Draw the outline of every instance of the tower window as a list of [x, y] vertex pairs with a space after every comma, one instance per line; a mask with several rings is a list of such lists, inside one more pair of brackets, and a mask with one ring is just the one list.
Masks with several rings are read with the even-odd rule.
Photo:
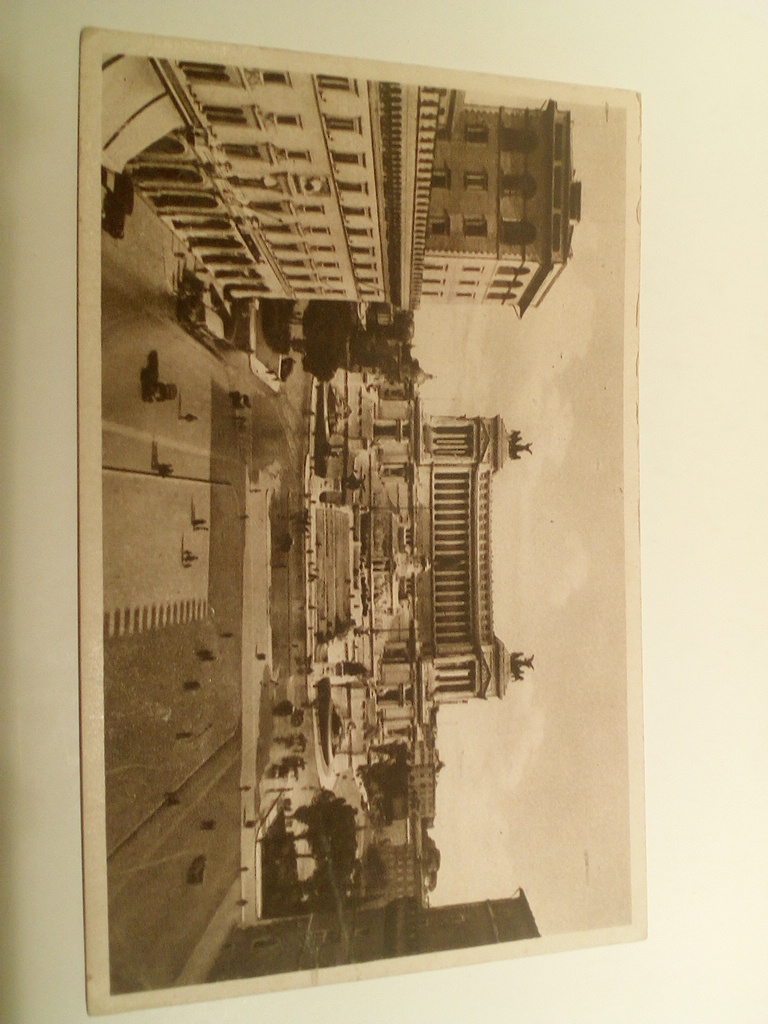
[[489, 131], [488, 126], [480, 123], [471, 123], [466, 125], [465, 130], [465, 140], [471, 143], [486, 144], [489, 140]]
[[536, 148], [538, 142], [536, 134], [531, 128], [527, 127], [511, 128], [513, 127], [503, 127], [500, 133], [500, 147], [503, 151], [527, 154], [533, 152]]
[[531, 222], [523, 220], [517, 221], [513, 221], [503, 220], [501, 224], [501, 240], [504, 245], [525, 245], [533, 243], [536, 238], [536, 228]]
[[463, 220], [463, 232], [466, 237], [483, 237], [487, 236], [487, 222], [484, 216], [475, 217], [477, 216], [469, 217], [465, 216]]
[[476, 171], [466, 171], [464, 175], [464, 187], [468, 190], [474, 190], [485, 191], [488, 187], [488, 174], [486, 169]]
[[301, 127], [301, 120], [299, 115], [293, 114], [275, 114], [275, 123], [282, 126], [286, 126]]
[[520, 195], [527, 199], [531, 199], [536, 194], [537, 186], [534, 177], [528, 172], [520, 174], [512, 174], [504, 175], [502, 179], [502, 189], [505, 193]]

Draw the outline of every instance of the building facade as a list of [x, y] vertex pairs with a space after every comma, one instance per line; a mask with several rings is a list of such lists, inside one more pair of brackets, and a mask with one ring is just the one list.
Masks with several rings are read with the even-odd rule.
[[541, 301], [570, 256], [573, 226], [581, 214], [581, 187], [573, 177], [570, 115], [551, 101], [540, 110], [470, 105], [461, 91], [376, 82], [335, 74], [311, 74], [280, 66], [250, 67], [116, 55], [105, 62], [103, 73], [103, 163], [106, 183], [115, 175], [129, 179], [193, 256], [198, 269], [223, 298], [270, 297], [388, 303], [415, 310], [421, 301], [508, 304], [520, 315]]
[[453, 91], [441, 109], [435, 149], [422, 294], [423, 300], [511, 305], [521, 317], [530, 306], [539, 304], [570, 257], [573, 226], [581, 216], [581, 185], [573, 178], [570, 115], [550, 101], [541, 109], [469, 106], [463, 93]]
[[[407, 307], [421, 268], [437, 116], [437, 90], [371, 82], [333, 74], [307, 74], [280, 67], [251, 67], [117, 56], [104, 67], [105, 108], [110, 118], [104, 129], [103, 163], [114, 174], [126, 174], [189, 251], [225, 298], [260, 296], [376, 302], [384, 300]], [[407, 158], [412, 151], [419, 154], [415, 163]]]

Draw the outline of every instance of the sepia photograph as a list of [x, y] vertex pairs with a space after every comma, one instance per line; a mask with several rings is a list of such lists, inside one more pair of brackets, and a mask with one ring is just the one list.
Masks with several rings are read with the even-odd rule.
[[82, 772], [88, 1005], [96, 1013], [642, 939], [646, 931], [639, 554], [637, 383], [640, 243], [640, 97], [630, 92], [92, 30], [83, 33], [81, 54], [79, 242], [79, 470]]

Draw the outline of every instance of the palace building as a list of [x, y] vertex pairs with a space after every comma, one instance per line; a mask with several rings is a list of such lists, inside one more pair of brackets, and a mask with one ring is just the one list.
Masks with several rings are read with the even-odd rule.
[[421, 275], [440, 91], [374, 82], [339, 75], [302, 73], [275, 66], [251, 67], [117, 56], [104, 65], [104, 166], [113, 174], [126, 174], [170, 229], [181, 239], [226, 299], [252, 296], [389, 302], [407, 308]]
[[195, 259], [198, 269], [224, 298], [272, 297], [390, 303], [404, 309], [416, 309], [422, 301], [509, 304], [521, 317], [530, 306], [539, 304], [569, 259], [573, 227], [581, 213], [581, 188], [572, 171], [571, 116], [551, 101], [539, 110], [467, 104], [464, 92], [297, 71], [274, 63], [255, 67], [115, 55], [103, 68], [103, 179], [107, 194], [117, 178], [140, 192]]
[[451, 301], [511, 305], [521, 317], [530, 306], [539, 304], [569, 260], [574, 223], [581, 217], [581, 186], [572, 173], [571, 116], [551, 101], [540, 109], [470, 106], [462, 92], [452, 92], [441, 110], [436, 141], [422, 295], [424, 301]]

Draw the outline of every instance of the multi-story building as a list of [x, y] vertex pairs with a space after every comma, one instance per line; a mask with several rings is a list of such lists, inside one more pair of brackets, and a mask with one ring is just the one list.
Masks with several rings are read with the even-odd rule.
[[[105, 118], [103, 162], [112, 172], [126, 174], [195, 257], [226, 298], [260, 296], [410, 303], [412, 277], [420, 272], [431, 174], [431, 157], [437, 126], [437, 90], [403, 87], [332, 74], [310, 74], [273, 66], [254, 67], [116, 56], [104, 66]], [[406, 158], [412, 151], [420, 154], [416, 164]]]
[[207, 980], [216, 981], [259, 976], [345, 964], [538, 938], [540, 933], [524, 891], [520, 889], [511, 898], [425, 908], [415, 896], [395, 899], [382, 906], [346, 911], [343, 916], [330, 911], [266, 922], [254, 928], [233, 928]]
[[424, 300], [509, 304], [520, 314], [540, 302], [569, 258], [573, 225], [580, 217], [581, 187], [573, 178], [570, 115], [551, 101], [539, 110], [471, 105], [461, 91], [376, 82], [335, 74], [311, 74], [275, 64], [253, 67], [115, 55], [103, 70], [103, 166], [111, 173], [127, 176], [192, 254], [223, 298], [259, 296], [379, 302], [414, 309]]
[[422, 292], [423, 300], [511, 305], [521, 317], [529, 306], [539, 304], [569, 259], [574, 222], [581, 216], [581, 185], [573, 177], [570, 113], [559, 110], [553, 100], [540, 109], [468, 105], [464, 93], [453, 91], [443, 98], [435, 146]]

